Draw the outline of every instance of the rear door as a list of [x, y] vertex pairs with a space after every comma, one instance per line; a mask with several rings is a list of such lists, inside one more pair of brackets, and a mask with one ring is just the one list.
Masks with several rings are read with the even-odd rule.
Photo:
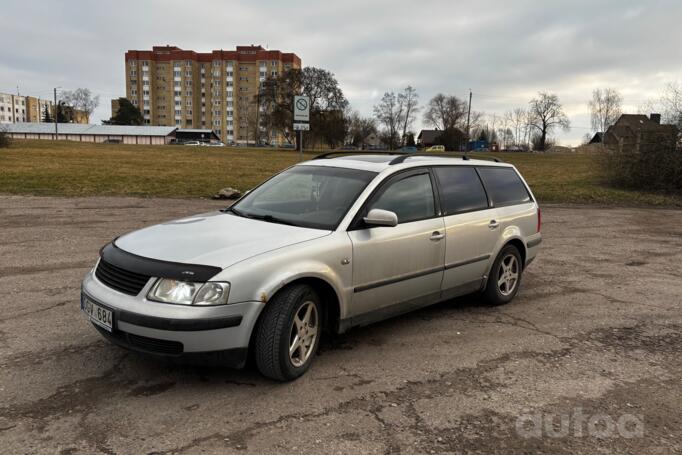
[[[355, 324], [380, 319], [437, 301], [439, 297], [442, 278], [445, 249], [444, 221], [439, 215], [438, 202], [434, 192], [434, 183], [430, 170], [423, 168], [401, 173], [388, 179], [370, 199], [361, 211], [348, 233], [353, 245], [353, 293], [351, 310]], [[392, 227], [366, 226], [359, 220], [374, 208], [387, 210], [397, 213], [399, 225]]]
[[491, 207], [483, 185], [475, 167], [458, 165], [460, 166], [440, 166], [432, 168], [439, 185], [440, 200], [446, 231], [445, 269], [442, 286], [442, 298], [446, 299], [465, 294], [479, 289], [500, 236], [500, 229], [496, 209]]
[[537, 234], [537, 206], [526, 186], [514, 168], [510, 167], [480, 166], [478, 171], [485, 186], [492, 204], [497, 209], [497, 219], [501, 230], [512, 230], [516, 232], [524, 239]]

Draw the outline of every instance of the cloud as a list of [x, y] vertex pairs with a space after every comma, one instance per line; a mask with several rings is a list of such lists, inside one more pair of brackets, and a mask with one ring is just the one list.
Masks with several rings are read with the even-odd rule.
[[474, 108], [492, 114], [525, 105], [540, 90], [558, 93], [575, 128], [558, 136], [563, 143], [577, 143], [590, 126], [587, 102], [594, 88], [608, 86], [621, 90], [626, 108], [632, 109], [658, 94], [666, 82], [682, 79], [682, 62], [677, 55], [682, 43], [682, 31], [676, 22], [682, 14], [682, 3], [676, 0], [634, 1], [630, 0], [570, 1], [516, 0], [436, 1], [358, 1], [330, 2], [308, 1], [206, 1], [189, 3], [177, 0], [94, 2], [82, 0], [60, 0], [47, 2], [7, 0], [3, 1], [3, 35], [5, 42], [0, 58], [0, 91], [15, 91], [18, 84], [22, 93], [49, 98], [55, 85], [68, 89], [87, 87], [101, 95], [103, 101], [93, 117], [96, 121], [110, 116], [108, 100], [125, 94], [123, 53], [129, 49], [149, 49], [152, 45], [171, 44], [203, 52], [243, 44], [259, 44], [299, 54], [305, 65], [319, 66], [334, 72], [354, 108], [368, 116], [385, 90], [398, 90], [409, 84], [418, 89], [422, 104], [438, 92], [466, 97], [470, 88], [474, 94]]

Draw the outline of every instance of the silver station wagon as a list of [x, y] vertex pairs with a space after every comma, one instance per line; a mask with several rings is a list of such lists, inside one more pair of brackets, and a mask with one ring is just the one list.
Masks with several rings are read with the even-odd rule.
[[518, 292], [523, 272], [537, 254], [541, 240], [541, 212], [528, 185], [513, 166], [499, 162], [476, 160], [467, 157], [369, 153], [361, 154], [327, 154], [289, 168], [267, 180], [227, 209], [151, 226], [119, 237], [102, 248], [99, 261], [82, 283], [81, 308], [100, 333], [117, 345], [147, 353], [171, 356], [209, 356], [228, 366], [243, 367], [250, 353], [262, 375], [281, 381], [296, 379], [310, 367], [324, 331], [333, 334], [465, 294], [478, 293], [484, 302], [495, 305], [508, 303]]

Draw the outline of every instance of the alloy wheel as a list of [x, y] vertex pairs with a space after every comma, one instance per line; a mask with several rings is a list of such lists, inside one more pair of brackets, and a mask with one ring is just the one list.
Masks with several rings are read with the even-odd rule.
[[509, 254], [504, 257], [499, 266], [497, 278], [498, 289], [503, 296], [507, 296], [513, 293], [518, 282], [519, 276], [519, 263], [515, 255]]
[[289, 358], [293, 366], [298, 368], [305, 364], [314, 349], [319, 330], [319, 321], [317, 308], [314, 302], [310, 301], [305, 301], [295, 313], [290, 332]]

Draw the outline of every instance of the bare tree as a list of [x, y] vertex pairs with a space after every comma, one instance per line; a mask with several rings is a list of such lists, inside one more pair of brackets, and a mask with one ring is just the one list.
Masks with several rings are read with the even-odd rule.
[[678, 127], [682, 129], [682, 85], [677, 82], [668, 83], [661, 97], [660, 102], [662, 109], [663, 118], [666, 123], [677, 125]]
[[498, 133], [498, 137], [501, 138], [502, 145], [502, 149], [507, 149], [508, 146], [513, 142], [514, 138], [513, 132], [510, 127], [511, 121], [506, 112], [504, 115], [502, 115], [499, 121]]
[[418, 104], [418, 95], [416, 91], [413, 87], [408, 85], [397, 97], [398, 104], [400, 105], [402, 113], [402, 117], [401, 121], [402, 125], [401, 145], [405, 145], [407, 131], [411, 126], [415, 119], [417, 113], [419, 109]]
[[533, 128], [532, 124], [533, 118], [533, 114], [530, 109], [525, 111], [524, 122], [524, 142], [528, 150], [531, 150], [532, 134]]
[[91, 91], [86, 88], [79, 88], [73, 91], [64, 91], [61, 97], [63, 102], [75, 109], [85, 112], [87, 121], [89, 124], [90, 116], [99, 104], [99, 95], [93, 97]]
[[513, 139], [514, 145], [520, 146], [522, 142], [522, 140], [525, 136], [525, 130], [524, 128], [526, 123], [526, 110], [522, 108], [517, 107], [512, 110], [505, 113], [505, 119], [509, 125], [513, 133], [514, 141]]
[[376, 122], [373, 118], [367, 118], [360, 116], [357, 112], [353, 112], [350, 116], [349, 136], [350, 135], [352, 144], [363, 149], [365, 148], [367, 139], [370, 135], [378, 133]]
[[244, 140], [247, 147], [249, 146], [249, 141], [253, 141], [254, 145], [256, 145], [257, 136], [256, 119], [257, 105], [256, 100], [249, 96], [240, 96], [237, 103], [237, 118], [239, 129], [239, 139]]
[[538, 137], [536, 149], [545, 150], [547, 143], [547, 137], [557, 126], [567, 131], [570, 127], [570, 122], [564, 111], [557, 95], [543, 92], [539, 92], [538, 97], [531, 100], [529, 109], [530, 119], [530, 126], [537, 130]]
[[481, 133], [484, 128], [484, 121], [486, 116], [484, 112], [478, 111], [472, 111], [470, 121], [470, 130], [469, 139], [474, 140], [479, 137]]
[[592, 128], [594, 132], [604, 132], [618, 120], [622, 112], [622, 98], [617, 90], [610, 88], [602, 89], [598, 88], [593, 91], [592, 98], [588, 103], [591, 113], [591, 118]]
[[306, 139], [309, 144], [325, 140], [319, 133], [325, 130], [325, 136], [329, 137], [329, 127], [333, 126], [338, 136], [334, 138], [334, 142], [341, 142], [344, 138], [343, 114], [348, 105], [347, 101], [333, 73], [320, 68], [306, 67], [302, 69], [290, 69], [267, 79], [261, 90], [259, 103], [261, 107], [259, 122], [274, 134], [281, 134], [289, 144], [294, 141], [293, 120], [293, 99], [295, 95], [306, 95], [310, 97], [310, 131], [306, 132]]
[[384, 133], [385, 141], [390, 149], [395, 149], [399, 141], [398, 134], [399, 129], [403, 115], [402, 105], [398, 102], [398, 98], [394, 92], [386, 92], [379, 103], [374, 106], [374, 113], [377, 120], [380, 124], [384, 126]]
[[463, 126], [466, 120], [467, 108], [467, 103], [454, 96], [449, 96], [439, 93], [432, 98], [427, 105], [424, 115], [424, 122], [427, 124], [444, 131]]

